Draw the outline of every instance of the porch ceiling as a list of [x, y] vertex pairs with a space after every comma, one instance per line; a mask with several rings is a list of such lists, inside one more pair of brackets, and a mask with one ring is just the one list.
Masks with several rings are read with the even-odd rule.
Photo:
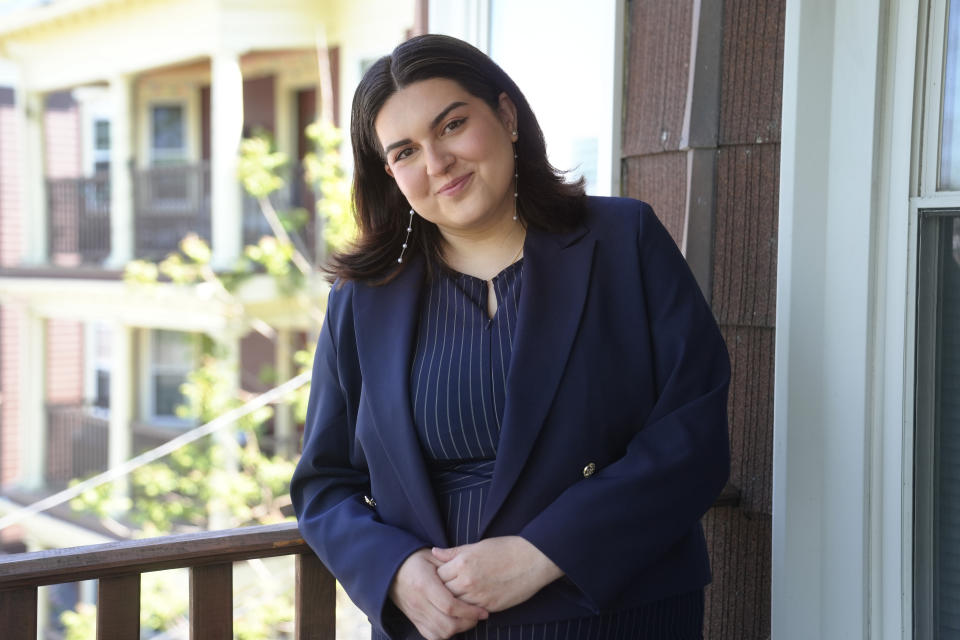
[[319, 28], [330, 32], [337, 19], [335, 1], [282, 0], [266, 3], [237, 0], [137, 0], [121, 3], [114, 0], [62, 0], [52, 4], [0, 17], [0, 55], [14, 61], [20, 68], [20, 75], [28, 90], [51, 91], [105, 81], [120, 75], [132, 74], [209, 58], [216, 52], [231, 52], [239, 55], [254, 51], [314, 48]]

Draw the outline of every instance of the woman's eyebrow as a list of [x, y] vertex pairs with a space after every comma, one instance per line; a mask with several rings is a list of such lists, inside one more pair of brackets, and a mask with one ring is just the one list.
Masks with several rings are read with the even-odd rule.
[[[441, 111], [431, 122], [429, 128], [432, 129], [436, 127], [449, 113], [451, 111], [461, 106], [465, 106], [467, 103], [460, 101], [455, 101], [450, 104]], [[385, 155], [395, 148], [412, 143], [409, 138], [394, 142], [387, 146], [384, 151]]]
[[430, 128], [433, 129], [447, 116], [449, 112], [458, 107], [467, 105], [466, 103], [461, 101], [455, 101], [449, 105], [438, 114], [431, 122]]

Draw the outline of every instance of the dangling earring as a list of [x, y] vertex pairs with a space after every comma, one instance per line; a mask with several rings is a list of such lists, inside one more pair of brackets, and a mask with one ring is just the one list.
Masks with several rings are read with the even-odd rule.
[[397, 261], [399, 263], [403, 263], [403, 256], [408, 245], [410, 234], [412, 230], [412, 222], [415, 211], [411, 208], [409, 211], [409, 215], [408, 226], [406, 230], [406, 236], [402, 246], [401, 254]]
[[[514, 152], [515, 172], [514, 177], [515, 181], [514, 196], [514, 205], [515, 203], [513, 220], [518, 220], [518, 184], [519, 180], [518, 165], [518, 156], [516, 146], [516, 142], [514, 139]], [[512, 133], [512, 138], [517, 138], [518, 133], [515, 129]]]

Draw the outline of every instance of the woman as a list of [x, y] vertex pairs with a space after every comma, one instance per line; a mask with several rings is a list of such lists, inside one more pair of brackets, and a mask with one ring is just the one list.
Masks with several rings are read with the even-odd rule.
[[374, 638], [650, 638], [700, 638], [704, 587], [710, 580], [709, 565], [699, 519], [717, 497], [729, 474], [726, 404], [729, 368], [725, 347], [708, 307], [677, 248], [647, 205], [628, 199], [589, 198], [548, 164], [541, 129], [518, 87], [496, 64], [472, 46], [449, 37], [430, 35], [411, 39], [371, 66], [355, 93], [351, 128], [355, 165], [354, 199], [361, 233], [356, 247], [334, 257], [332, 270], [336, 277], [316, 354], [303, 451], [291, 488], [302, 534], [374, 625]]

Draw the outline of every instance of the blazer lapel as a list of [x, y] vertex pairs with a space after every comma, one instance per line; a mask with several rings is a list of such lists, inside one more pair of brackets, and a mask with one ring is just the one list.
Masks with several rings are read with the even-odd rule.
[[549, 234], [530, 228], [527, 233], [524, 249], [523, 279], [520, 297], [519, 312], [511, 364], [507, 379], [507, 393], [497, 457], [489, 494], [481, 518], [481, 536], [506, 499], [517, 480], [543, 425], [560, 381], [580, 322], [588, 288], [595, 242], [593, 237], [584, 237], [586, 228], [567, 234]]
[[376, 430], [395, 471], [400, 489], [405, 493], [431, 543], [438, 546], [446, 546], [447, 539], [415, 431], [410, 404], [409, 378], [424, 270], [422, 257], [416, 256], [396, 278], [387, 284], [375, 287], [358, 285], [355, 295], [355, 325], [357, 329], [357, 346], [366, 397], [373, 399], [369, 404]]

